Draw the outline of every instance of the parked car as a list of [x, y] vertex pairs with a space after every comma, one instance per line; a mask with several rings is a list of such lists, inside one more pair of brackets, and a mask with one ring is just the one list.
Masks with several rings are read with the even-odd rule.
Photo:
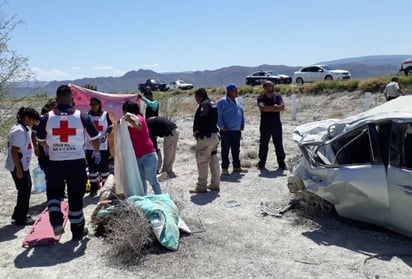
[[302, 125], [296, 128], [293, 133], [293, 138], [300, 148], [302, 156], [294, 161], [290, 167], [291, 176], [287, 179], [290, 192], [309, 191], [334, 206], [338, 214], [345, 217], [382, 226], [405, 235], [412, 237], [412, 109], [410, 105], [412, 101], [412, 96], [402, 96], [362, 113], [341, 120], [337, 119], [323, 120]]
[[183, 80], [179, 79], [168, 83], [167, 88], [169, 90], [178, 89], [185, 90], [189, 90], [194, 88], [193, 84], [184, 82]]
[[292, 78], [289, 76], [284, 74], [280, 74], [273, 71], [258, 71], [253, 73], [246, 76], [246, 84], [252, 86], [259, 85], [263, 83], [263, 82], [267, 80], [271, 81], [275, 84], [289, 84], [292, 82]]
[[293, 80], [296, 84], [301, 85], [305, 83], [317, 81], [328, 80], [346, 80], [351, 78], [351, 74], [348, 70], [334, 69], [330, 66], [324, 65], [314, 65], [312, 66], [304, 67], [294, 73]]
[[138, 84], [138, 88], [140, 92], [144, 93], [148, 90], [155, 91], [167, 91], [167, 83], [164, 82], [158, 79], [147, 79], [145, 83], [140, 83]]
[[406, 59], [408, 60], [404, 60], [401, 64], [400, 70], [398, 71], [403, 71], [406, 76], [408, 76], [412, 75], [412, 59]]

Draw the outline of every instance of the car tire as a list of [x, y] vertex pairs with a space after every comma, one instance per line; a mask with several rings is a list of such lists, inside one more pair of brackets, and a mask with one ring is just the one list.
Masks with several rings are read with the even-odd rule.
[[296, 79], [296, 84], [301, 85], [305, 84], [304, 83], [303, 79], [299, 77], [299, 78]]
[[329, 75], [328, 74], [325, 78], [325, 80], [330, 81], [334, 80], [333, 79], [333, 77]]
[[412, 76], [412, 68], [410, 67], [404, 70], [405, 76]]

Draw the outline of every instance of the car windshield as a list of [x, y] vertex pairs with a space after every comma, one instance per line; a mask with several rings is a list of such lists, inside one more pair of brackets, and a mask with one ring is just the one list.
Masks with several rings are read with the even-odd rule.
[[268, 73], [271, 73], [269, 74], [276, 76], [274, 75], [278, 75], [280, 74], [275, 71], [272, 71]]

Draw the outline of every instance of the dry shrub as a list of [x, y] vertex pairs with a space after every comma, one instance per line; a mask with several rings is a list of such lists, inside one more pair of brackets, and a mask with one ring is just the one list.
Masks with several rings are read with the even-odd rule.
[[119, 208], [107, 215], [99, 226], [103, 226], [105, 232], [108, 248], [106, 254], [109, 258], [110, 262], [116, 266], [119, 265], [131, 266], [140, 264], [145, 254], [147, 249], [153, 241], [153, 235], [149, 221], [145, 217], [141, 209], [132, 205], [126, 205]]
[[326, 213], [330, 213], [334, 211], [334, 206], [328, 202], [322, 199], [316, 195], [308, 191], [304, 190], [300, 192], [295, 194], [296, 201], [298, 202], [298, 214], [311, 218], [319, 217]]

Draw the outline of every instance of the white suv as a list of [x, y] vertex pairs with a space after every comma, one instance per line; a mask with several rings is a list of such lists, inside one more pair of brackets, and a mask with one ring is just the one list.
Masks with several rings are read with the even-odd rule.
[[346, 80], [351, 78], [351, 74], [348, 70], [333, 69], [332, 67], [324, 65], [312, 65], [314, 66], [302, 67], [299, 71], [295, 72], [293, 76], [293, 80], [296, 84], [301, 85], [305, 83], [310, 82], [325, 80]]

